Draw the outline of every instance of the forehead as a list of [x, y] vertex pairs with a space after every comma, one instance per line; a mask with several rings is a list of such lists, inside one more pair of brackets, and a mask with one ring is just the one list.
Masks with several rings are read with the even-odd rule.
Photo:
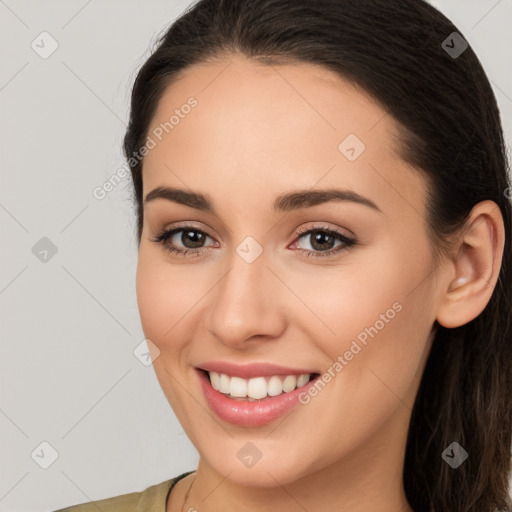
[[143, 175], [144, 195], [154, 187], [166, 183], [194, 188], [224, 191], [228, 185], [239, 190], [257, 190], [259, 194], [289, 190], [291, 186], [298, 188], [312, 187], [316, 184], [328, 186], [361, 187], [369, 194], [382, 195], [385, 181], [397, 182], [404, 194], [416, 194], [421, 203], [419, 176], [398, 158], [397, 126], [393, 118], [368, 95], [330, 70], [310, 64], [263, 65], [238, 56], [221, 61], [196, 65], [186, 70], [162, 95], [148, 132], [156, 144], [145, 158]]

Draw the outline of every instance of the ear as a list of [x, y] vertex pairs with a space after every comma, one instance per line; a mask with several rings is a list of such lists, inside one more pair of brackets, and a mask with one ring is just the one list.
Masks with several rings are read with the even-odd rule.
[[500, 273], [502, 259], [505, 240], [504, 225], [500, 209], [494, 201], [486, 200], [474, 206], [458, 240], [454, 248], [453, 255], [447, 267], [446, 279], [440, 300], [436, 320], [445, 327], [452, 328], [464, 325], [478, 316], [484, 309], [490, 300]]

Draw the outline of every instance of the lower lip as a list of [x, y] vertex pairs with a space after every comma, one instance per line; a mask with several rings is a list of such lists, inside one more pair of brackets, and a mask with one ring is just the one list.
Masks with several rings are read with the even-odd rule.
[[300, 394], [306, 391], [311, 384], [312, 386], [318, 377], [311, 380], [306, 384], [290, 392], [285, 392], [274, 397], [267, 397], [261, 400], [252, 402], [240, 400], [234, 400], [214, 389], [211, 385], [207, 374], [203, 371], [197, 370], [199, 377], [202, 390], [207, 401], [210, 407], [217, 416], [223, 420], [230, 423], [246, 427], [255, 427], [268, 424], [283, 416], [293, 409], [299, 402], [298, 398]]

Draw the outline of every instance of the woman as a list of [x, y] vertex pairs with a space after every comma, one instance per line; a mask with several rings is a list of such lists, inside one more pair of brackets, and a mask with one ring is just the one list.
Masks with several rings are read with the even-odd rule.
[[308, 1], [304, 0], [200, 0], [174, 22], [136, 77], [124, 150], [132, 171], [138, 219], [137, 296], [142, 324], [162, 390], [200, 456], [197, 469], [138, 492], [64, 510], [183, 511], [415, 511], [485, 512], [511, 510], [508, 488], [511, 436], [511, 210], [506, 156], [498, 109], [488, 80], [475, 54], [453, 24], [423, 0]]

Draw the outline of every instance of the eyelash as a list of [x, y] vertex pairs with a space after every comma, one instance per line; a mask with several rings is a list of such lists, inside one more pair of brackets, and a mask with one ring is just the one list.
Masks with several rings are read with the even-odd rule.
[[[356, 240], [345, 235], [333, 228], [321, 227], [303, 228], [297, 232], [296, 238], [299, 239], [306, 235], [319, 232], [334, 236], [338, 240], [344, 244], [337, 248], [326, 251], [311, 251], [304, 249], [295, 249], [300, 251], [305, 252], [307, 257], [327, 257], [336, 253], [340, 253], [349, 249], [356, 245]], [[186, 226], [186, 225], [163, 231], [156, 235], [151, 241], [161, 245], [164, 249], [170, 253], [175, 253], [184, 256], [191, 252], [196, 256], [205, 248], [191, 249], [180, 249], [166, 243], [167, 240], [175, 234], [184, 231], [191, 231], [200, 233], [210, 238], [213, 238], [205, 232], [193, 226]]]

